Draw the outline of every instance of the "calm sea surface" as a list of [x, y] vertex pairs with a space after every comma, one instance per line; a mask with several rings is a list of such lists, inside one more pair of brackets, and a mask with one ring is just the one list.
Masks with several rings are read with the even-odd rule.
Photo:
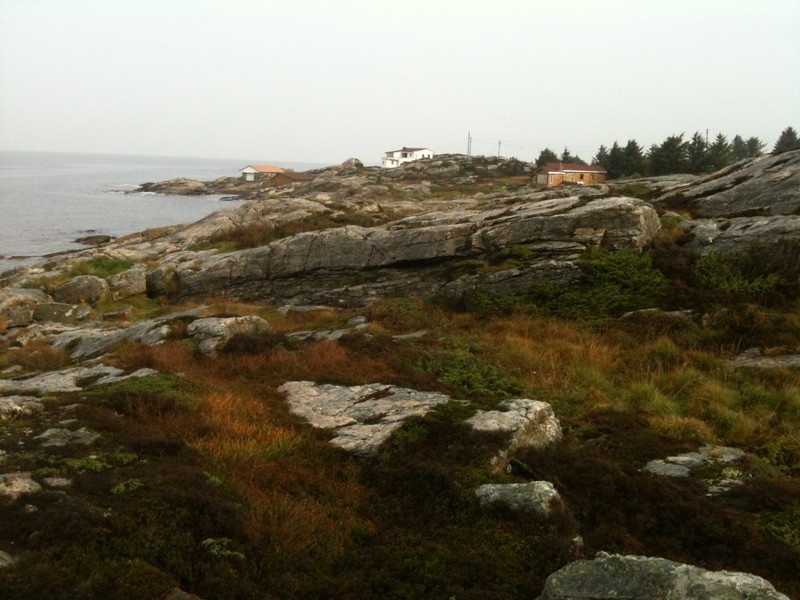
[[[216, 159], [14, 152], [0, 151], [0, 272], [32, 261], [45, 254], [86, 247], [73, 241], [77, 238], [95, 233], [119, 236], [153, 227], [193, 222], [213, 212], [239, 203], [221, 200], [221, 196], [197, 196], [187, 197], [124, 193], [132, 190], [142, 183], [184, 177], [206, 181], [222, 176], [238, 176], [241, 168], [252, 161]], [[277, 163], [298, 170], [307, 170], [321, 165], [296, 163]]]

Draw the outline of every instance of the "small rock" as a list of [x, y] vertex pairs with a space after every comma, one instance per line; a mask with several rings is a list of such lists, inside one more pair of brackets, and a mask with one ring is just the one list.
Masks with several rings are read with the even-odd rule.
[[9, 554], [3, 551], [0, 551], [0, 568], [5, 568], [9, 567], [13, 565], [15, 561], [13, 557]]
[[514, 510], [524, 512], [532, 512], [546, 517], [561, 500], [560, 496], [551, 483], [546, 481], [534, 481], [527, 483], [505, 484], [486, 484], [479, 487], [476, 491], [476, 495], [482, 504], [503, 504]]
[[13, 472], [11, 473], [0, 474], [0, 496], [4, 496], [13, 501], [26, 494], [34, 493], [41, 490], [41, 485], [32, 479], [30, 472]]

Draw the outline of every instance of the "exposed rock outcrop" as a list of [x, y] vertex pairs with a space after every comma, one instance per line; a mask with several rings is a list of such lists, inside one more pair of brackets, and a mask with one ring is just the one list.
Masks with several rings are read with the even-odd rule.
[[657, 198], [654, 202], [668, 207], [686, 209], [698, 217], [725, 217], [729, 218], [759, 216], [800, 215], [800, 149], [776, 154], [769, 154], [735, 164], [706, 177], [668, 192]]
[[411, 416], [422, 416], [435, 407], [451, 400], [447, 395], [433, 392], [424, 392], [377, 383], [360, 386], [341, 386], [317, 384], [306, 381], [286, 382], [278, 390], [286, 394], [291, 412], [304, 418], [314, 427], [331, 430], [335, 435], [330, 443], [361, 456], [374, 455], [382, 443]]
[[[567, 282], [577, 277], [576, 259], [591, 245], [614, 249], [645, 246], [660, 228], [656, 212], [644, 202], [629, 198], [604, 198], [592, 201], [571, 197], [488, 210], [441, 211], [408, 218], [379, 227], [367, 228], [351, 226], [294, 235], [258, 248], [221, 255], [194, 256], [187, 254], [182, 261], [160, 267], [148, 274], [148, 292], [153, 295], [168, 293], [177, 299], [223, 292], [241, 298], [275, 303], [322, 304], [364, 304], [379, 296], [411, 296], [428, 299], [440, 295], [458, 297], [471, 290], [488, 291], [500, 294], [522, 294], [536, 281]], [[476, 274], [476, 264], [463, 261], [480, 259], [514, 246], [525, 246], [525, 258], [493, 268], [488, 264]]]
[[641, 600], [707, 600], [711, 599], [728, 600], [789, 600], [787, 596], [777, 592], [772, 584], [757, 576], [744, 573], [724, 571], [708, 571], [701, 568], [654, 557], [611, 555], [601, 553], [593, 560], [580, 560], [570, 564], [549, 576], [538, 600], [608, 600], [626, 598]]

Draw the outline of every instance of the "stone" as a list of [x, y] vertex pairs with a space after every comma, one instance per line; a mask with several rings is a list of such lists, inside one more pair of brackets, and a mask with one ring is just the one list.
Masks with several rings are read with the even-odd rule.
[[422, 416], [434, 408], [451, 400], [449, 396], [433, 392], [424, 392], [377, 383], [358, 386], [340, 386], [303, 381], [293, 381], [284, 384], [277, 389], [286, 395], [291, 412], [304, 418], [314, 427], [331, 430], [336, 436], [330, 442], [336, 446], [360, 456], [374, 455], [382, 443], [411, 416]]
[[28, 416], [40, 412], [44, 409], [44, 405], [35, 397], [31, 396], [13, 395], [12, 396], [0, 397], [0, 420], [12, 418], [18, 416]]
[[94, 433], [82, 428], [72, 431], [65, 428], [50, 428], [32, 439], [41, 441], [41, 447], [62, 447], [70, 444], [87, 445], [91, 445], [101, 437], [99, 433]]
[[259, 316], [242, 316], [225, 318], [211, 317], [198, 319], [189, 324], [187, 328], [187, 335], [198, 343], [198, 350], [203, 356], [214, 357], [232, 339], [238, 335], [256, 335], [272, 329], [268, 322]]
[[118, 368], [100, 364], [90, 367], [80, 366], [14, 379], [0, 379], [0, 394], [19, 394], [35, 396], [43, 396], [57, 393], [79, 391], [85, 388], [114, 382], [134, 377], [142, 377], [157, 374], [156, 370], [143, 368], [128, 374]]
[[640, 600], [761, 600], [790, 600], [787, 596], [777, 592], [772, 584], [760, 577], [745, 573], [725, 571], [708, 571], [701, 568], [656, 557], [612, 555], [600, 552], [594, 560], [579, 560], [569, 564], [549, 576], [546, 581], [542, 593], [537, 600], [616, 600], [626, 598]]
[[10, 473], [0, 474], [0, 499], [5, 498], [9, 500], [14, 501], [25, 495], [37, 492], [41, 490], [41, 485], [32, 479], [30, 472], [14, 472]]
[[498, 406], [498, 410], [490, 411], [479, 411], [464, 422], [478, 431], [511, 433], [511, 440], [508, 448], [502, 450], [493, 461], [497, 471], [505, 470], [510, 453], [519, 448], [542, 448], [562, 438], [562, 430], [551, 406], [545, 402], [527, 399], [517, 399], [502, 401]]
[[800, 354], [775, 355], [763, 356], [759, 348], [752, 348], [741, 353], [733, 359], [726, 361], [728, 365], [734, 368], [745, 369], [763, 369], [767, 370], [776, 369], [800, 369]]
[[94, 306], [108, 295], [109, 291], [108, 283], [102, 278], [91, 275], [80, 275], [75, 277], [53, 290], [53, 296], [56, 301], [69, 304], [76, 304], [85, 303]]
[[140, 264], [134, 266], [127, 270], [112, 276], [107, 279], [111, 294], [112, 299], [119, 300], [146, 293], [146, 282], [147, 266]]
[[40, 290], [36, 289], [8, 287], [4, 289], [0, 289], [0, 319], [5, 323], [6, 327], [23, 327], [32, 322], [35, 309], [37, 304], [52, 300], [49, 296]]
[[535, 481], [527, 483], [497, 484], [489, 484], [481, 485], [476, 491], [476, 495], [481, 503], [485, 505], [502, 504], [516, 511], [533, 513], [543, 516], [547, 516], [552, 512], [553, 508], [561, 503], [560, 496], [551, 483], [546, 481]]
[[709, 495], [719, 494], [742, 482], [742, 473], [734, 468], [724, 468], [720, 466], [737, 462], [745, 457], [745, 452], [740, 449], [723, 446], [706, 444], [694, 452], [689, 452], [663, 459], [652, 460], [644, 465], [643, 470], [660, 476], [676, 478], [685, 478], [690, 477], [692, 470], [708, 466], [718, 466], [718, 477], [706, 477], [705, 481], [708, 487]]
[[43, 321], [60, 323], [65, 324], [75, 324], [85, 320], [92, 315], [92, 310], [86, 306], [57, 302], [43, 302], [36, 305], [33, 314], [34, 321]]
[[57, 348], [67, 347], [71, 349], [70, 358], [76, 361], [99, 357], [107, 352], [114, 346], [124, 341], [132, 341], [154, 345], [166, 339], [171, 333], [170, 322], [196, 317], [206, 309], [202, 306], [197, 308], [178, 312], [152, 319], [144, 320], [128, 327], [117, 329], [106, 329], [85, 327], [66, 330], [45, 336], [46, 340]]
[[5, 568], [9, 567], [13, 565], [15, 561], [13, 557], [9, 554], [3, 551], [0, 551], [0, 568]]

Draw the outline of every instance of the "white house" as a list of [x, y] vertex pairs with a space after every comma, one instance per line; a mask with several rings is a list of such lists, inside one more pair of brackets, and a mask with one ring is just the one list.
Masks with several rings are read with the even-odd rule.
[[415, 148], [403, 147], [402, 149], [390, 151], [387, 151], [382, 161], [382, 168], [394, 168], [403, 163], [425, 158], [433, 158], [434, 152], [428, 148]]
[[286, 169], [272, 165], [249, 165], [239, 170], [242, 176], [245, 181], [251, 182], [264, 177], [280, 173], [284, 173]]

